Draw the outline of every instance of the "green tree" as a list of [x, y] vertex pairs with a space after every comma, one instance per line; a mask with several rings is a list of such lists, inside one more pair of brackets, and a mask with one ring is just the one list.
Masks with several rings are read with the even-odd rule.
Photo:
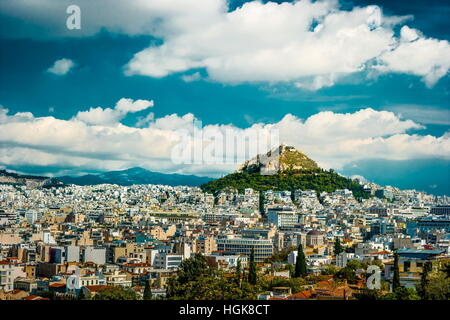
[[357, 283], [358, 279], [356, 275], [355, 270], [347, 266], [346, 267], [341, 269], [334, 274], [333, 278], [336, 280], [341, 280], [339, 281], [345, 280], [349, 283], [353, 284]]
[[334, 248], [334, 252], [336, 256], [342, 252], [344, 252], [344, 249], [341, 243], [339, 238], [337, 236], [335, 241]]
[[375, 259], [371, 262], [371, 265], [375, 265], [379, 267], [382, 270], [384, 270], [384, 265], [381, 260]]
[[449, 262], [445, 264], [443, 270], [443, 271], [446, 275], [446, 277], [450, 278], [450, 262]]
[[198, 253], [192, 259], [184, 259], [180, 265], [180, 270], [178, 274], [178, 278], [181, 283], [185, 283], [195, 279], [207, 272], [209, 270], [206, 258], [200, 253]]
[[337, 273], [338, 271], [336, 266], [332, 265], [328, 265], [326, 268], [321, 271], [321, 274], [324, 275], [333, 275]]
[[432, 300], [450, 300], [450, 278], [448, 278], [444, 272], [439, 272], [429, 277], [427, 284], [425, 288], [425, 294], [427, 299]]
[[396, 290], [391, 293], [386, 294], [383, 298], [385, 300], [420, 300], [420, 296], [417, 293], [413, 288], [399, 287]]
[[395, 251], [394, 256], [394, 267], [393, 282], [392, 287], [394, 292], [395, 290], [401, 287], [400, 280], [399, 267], [398, 262], [399, 264], [399, 255], [397, 251]]
[[348, 261], [346, 267], [351, 269], [355, 271], [355, 270], [360, 269], [367, 269], [368, 265], [365, 263], [361, 261], [353, 259], [353, 260]]
[[137, 300], [137, 296], [134, 290], [120, 286], [109, 286], [99, 290], [99, 292], [95, 295], [94, 300]]
[[429, 273], [432, 269], [432, 265], [430, 261], [426, 261], [423, 267], [423, 270], [421, 274], [421, 278], [420, 282], [416, 287], [417, 291], [419, 295], [423, 300], [427, 300], [428, 299], [427, 294], [427, 288], [429, 280], [428, 277], [429, 277]]
[[289, 248], [283, 249], [280, 251], [276, 253], [275, 253], [270, 257], [265, 259], [265, 262], [271, 263], [276, 262], [286, 262], [288, 258], [288, 256], [291, 252], [295, 251], [295, 247], [291, 247]]
[[264, 216], [265, 214], [264, 199], [264, 195], [262, 191], [260, 191], [259, 194], [259, 208], [261, 216]]
[[146, 280], [145, 285], [143, 296], [143, 300], [150, 300], [152, 299], [152, 295], [150, 283], [150, 280]]
[[301, 242], [298, 247], [297, 253], [297, 257], [295, 267], [295, 272], [294, 277], [302, 277], [307, 275], [307, 267], [305, 255], [303, 251], [303, 248]]
[[171, 299], [192, 300], [235, 300], [256, 299], [256, 294], [258, 291], [258, 286], [252, 285], [246, 281], [242, 281], [240, 287], [236, 281], [236, 277], [226, 277], [222, 271], [208, 266], [205, 258], [201, 255], [196, 255], [183, 261], [180, 265], [177, 275], [172, 276], [168, 281], [167, 290], [167, 298]]
[[370, 196], [364, 190], [363, 186], [351, 179], [342, 176], [331, 170], [327, 171], [319, 168], [311, 169], [301, 170], [290, 170], [274, 175], [261, 175], [258, 170], [239, 172], [233, 173], [219, 179], [213, 180], [201, 186], [203, 192], [216, 193], [227, 188], [232, 188], [237, 190], [242, 193], [245, 188], [252, 188], [257, 191], [277, 190], [275, 191], [303, 189], [303, 190], [312, 189], [320, 193], [324, 191], [328, 192], [332, 192], [338, 189], [348, 189], [352, 191], [355, 198], [359, 200], [363, 198], [368, 199]]
[[365, 288], [360, 291], [354, 294], [354, 297], [358, 300], [366, 301], [373, 300], [380, 300], [382, 297], [381, 291], [376, 289], [373, 289]]
[[303, 290], [303, 288], [307, 283], [307, 281], [303, 278], [293, 278], [277, 277], [273, 277], [266, 285], [264, 289], [268, 290], [272, 290], [275, 287], [289, 287], [291, 288], [293, 293], [296, 293]]
[[255, 285], [256, 285], [257, 281], [257, 273], [255, 259], [254, 254], [254, 249], [252, 246], [250, 257], [249, 267], [249, 271], [248, 280], [250, 284]]
[[292, 264], [289, 263], [285, 265], [285, 270], [288, 270], [289, 272], [289, 276], [292, 277], [295, 275], [295, 266]]

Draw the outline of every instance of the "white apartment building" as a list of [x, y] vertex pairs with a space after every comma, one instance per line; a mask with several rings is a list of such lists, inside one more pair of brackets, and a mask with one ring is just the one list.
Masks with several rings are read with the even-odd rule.
[[14, 265], [13, 264], [6, 261], [0, 261], [0, 290], [2, 290], [6, 292], [13, 290], [14, 283], [13, 274], [13, 269]]
[[294, 226], [299, 224], [300, 219], [301, 215], [300, 215], [296, 212], [292, 210], [287, 210], [279, 208], [270, 208], [272, 209], [268, 209], [268, 222], [275, 224], [278, 228], [283, 227], [294, 227]]

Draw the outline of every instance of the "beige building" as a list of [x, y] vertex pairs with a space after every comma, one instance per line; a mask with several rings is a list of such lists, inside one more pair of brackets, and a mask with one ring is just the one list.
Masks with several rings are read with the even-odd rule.
[[217, 245], [216, 241], [214, 237], [206, 236], [202, 236], [195, 240], [195, 244], [194, 249], [195, 253], [201, 253], [205, 255], [208, 255], [212, 252], [217, 250]]
[[324, 245], [324, 238], [323, 233], [317, 230], [312, 230], [308, 232], [306, 236], [306, 245], [311, 247], [315, 247]]

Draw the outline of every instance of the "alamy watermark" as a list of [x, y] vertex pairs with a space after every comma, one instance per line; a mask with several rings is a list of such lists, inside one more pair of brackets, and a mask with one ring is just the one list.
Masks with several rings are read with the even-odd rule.
[[[268, 174], [267, 163], [272, 168], [278, 169], [278, 165], [277, 148], [280, 144], [279, 131], [277, 128], [268, 128], [260, 126], [255, 126], [245, 129], [241, 129], [231, 126], [209, 126], [203, 127], [202, 122], [198, 120], [194, 120], [191, 124], [175, 131], [175, 134], [179, 139], [178, 143], [172, 148], [171, 155], [171, 159], [174, 164], [219, 165], [231, 165], [242, 164], [247, 160], [258, 155], [263, 154], [258, 160], [265, 165], [261, 169], [261, 174]], [[275, 150], [271, 153], [267, 151]]]
[[367, 288], [372, 289], [381, 289], [381, 270], [379, 266], [375, 265], [369, 265], [366, 271], [368, 275], [369, 274], [371, 275], [367, 278], [366, 283]]
[[72, 30], [77, 30], [81, 29], [81, 10], [79, 6], [77, 5], [69, 5], [66, 10], [66, 13], [70, 15], [66, 18], [66, 25], [67, 29]]

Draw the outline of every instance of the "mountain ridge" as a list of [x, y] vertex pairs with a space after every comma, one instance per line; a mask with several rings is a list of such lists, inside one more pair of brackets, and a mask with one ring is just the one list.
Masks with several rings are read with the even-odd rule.
[[76, 177], [72, 176], [62, 176], [57, 178], [67, 184], [84, 185], [115, 184], [126, 186], [137, 184], [154, 184], [176, 186], [199, 186], [212, 180], [214, 178], [193, 175], [169, 174], [151, 171], [140, 167], [134, 167], [123, 170], [108, 171], [96, 174], [88, 174]]
[[42, 187], [47, 188], [55, 186], [55, 187], [62, 186], [64, 183], [58, 179], [49, 177], [32, 175], [25, 175], [1, 169], [0, 172], [0, 184], [17, 185], [24, 185], [32, 187]]

